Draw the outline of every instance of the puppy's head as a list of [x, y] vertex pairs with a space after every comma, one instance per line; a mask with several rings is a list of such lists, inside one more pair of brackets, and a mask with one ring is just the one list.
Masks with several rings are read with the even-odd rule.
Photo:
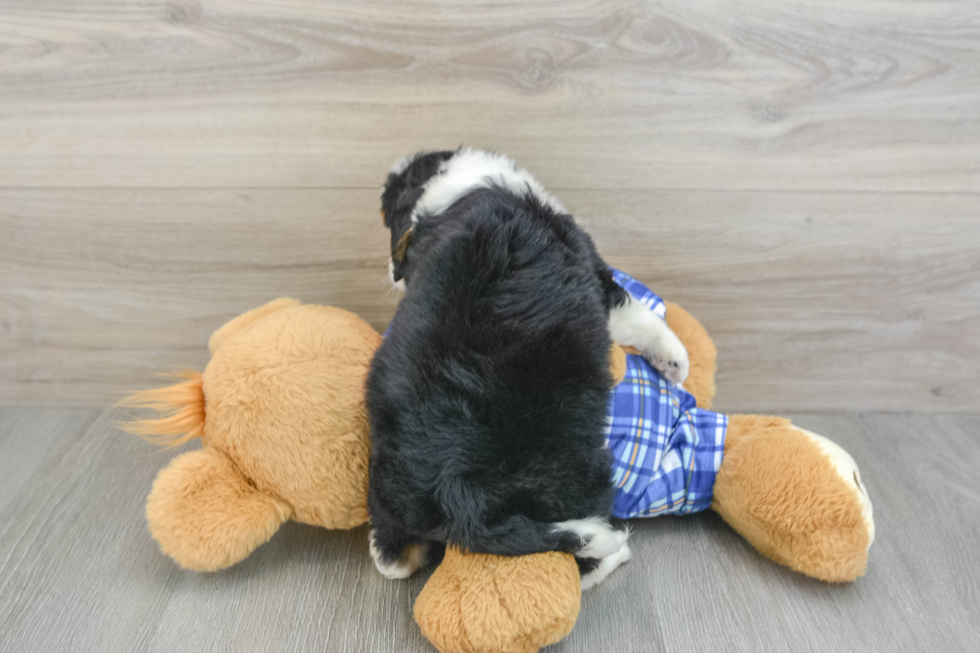
[[381, 211], [385, 226], [390, 229], [391, 241], [390, 271], [392, 282], [398, 287], [404, 289], [409, 246], [413, 228], [412, 217], [414, 208], [423, 194], [426, 182], [439, 173], [441, 165], [455, 154], [454, 150], [453, 151], [422, 152], [399, 159], [392, 168], [385, 182], [381, 199]]

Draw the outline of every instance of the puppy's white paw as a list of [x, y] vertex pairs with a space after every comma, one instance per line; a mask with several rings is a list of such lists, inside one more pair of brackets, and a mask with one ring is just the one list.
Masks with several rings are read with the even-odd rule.
[[604, 558], [620, 550], [628, 538], [628, 532], [616, 530], [604, 519], [595, 517], [579, 520], [571, 520], [554, 524], [555, 531], [571, 531], [580, 537], [585, 544], [579, 551], [575, 552], [576, 557], [585, 558]]
[[598, 566], [590, 572], [581, 577], [581, 588], [583, 591], [591, 588], [597, 585], [607, 578], [617, 567], [623, 564], [631, 559], [632, 555], [628, 545], [624, 542], [619, 551], [612, 554], [601, 559]]
[[648, 347], [643, 349], [643, 356], [666, 380], [675, 385], [683, 383], [689, 374], [689, 363], [688, 352], [677, 336], [670, 329], [664, 329], [658, 336], [650, 342]]
[[420, 567], [425, 557], [426, 547], [421, 545], [414, 545], [407, 548], [398, 560], [390, 563], [383, 563], [380, 552], [375, 543], [374, 532], [373, 529], [369, 535], [369, 550], [378, 572], [387, 578], [395, 580], [408, 578]]

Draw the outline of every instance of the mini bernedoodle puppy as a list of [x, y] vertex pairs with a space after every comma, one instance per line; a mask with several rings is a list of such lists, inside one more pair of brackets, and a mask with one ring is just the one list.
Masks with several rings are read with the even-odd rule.
[[612, 502], [611, 457], [603, 439], [611, 381], [607, 363], [611, 341], [636, 347], [667, 379], [680, 384], [688, 374], [687, 351], [665, 322], [616, 284], [590, 238], [530, 174], [502, 155], [470, 149], [415, 154], [397, 161], [388, 176], [382, 195], [383, 218], [391, 233], [391, 277], [405, 292], [388, 332], [374, 358], [366, 387], [372, 445], [369, 479], [370, 549], [378, 570], [388, 578], [406, 578], [446, 543], [474, 552], [513, 556], [556, 550], [574, 554], [583, 573], [583, 587], [592, 587], [628, 558], [627, 531], [613, 529], [608, 520]]

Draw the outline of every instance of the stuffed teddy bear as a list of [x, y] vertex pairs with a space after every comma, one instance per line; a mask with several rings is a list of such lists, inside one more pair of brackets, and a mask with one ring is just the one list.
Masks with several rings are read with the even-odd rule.
[[[716, 349], [702, 325], [677, 305], [667, 304], [634, 278], [614, 270], [614, 279], [635, 297], [663, 317], [688, 350], [691, 371], [683, 387], [672, 386], [637, 353], [613, 346], [611, 366], [616, 385], [611, 396], [606, 437], [614, 456], [613, 481], [616, 491], [612, 516], [624, 518], [693, 513], [710, 507], [764, 555], [807, 575], [830, 582], [851, 581], [863, 574], [874, 533], [872, 507], [852, 456], [828, 439], [800, 428], [783, 418], [748, 415], [725, 416], [708, 410], [713, 398]], [[423, 634], [443, 653], [531, 653], [566, 636], [574, 624], [580, 597], [575, 591], [576, 565], [571, 555], [553, 553], [511, 558], [466, 553], [450, 548], [416, 600], [414, 612]], [[563, 614], [562, 606], [576, 606]], [[511, 590], [518, 583], [522, 591]]]
[[[126, 429], [160, 444], [175, 446], [199, 437], [203, 447], [174, 458], [155, 480], [145, 508], [149, 527], [161, 550], [181, 566], [195, 571], [214, 571], [235, 564], [269, 539], [286, 519], [329, 528], [353, 528], [366, 522], [367, 472], [371, 449], [363, 386], [373, 354], [383, 337], [357, 316], [340, 309], [279, 299], [235, 318], [213, 334], [208, 344], [212, 357], [203, 374], [188, 372], [184, 381], [170, 387], [134, 393], [123, 406], [155, 408], [165, 416], [128, 422]], [[746, 415], [725, 416], [708, 411], [714, 394], [715, 348], [703, 327], [679, 306], [664, 303], [631, 277], [617, 273], [620, 283], [664, 317], [689, 351], [690, 374], [683, 388], [670, 386], [638, 355], [613, 346], [611, 357], [612, 374], [619, 382], [611, 397], [608, 441], [617, 462], [612, 476], [618, 490], [614, 514], [623, 517], [695, 512], [710, 507], [765, 556], [805, 574], [831, 582], [850, 581], [863, 574], [874, 531], [871, 506], [852, 458], [840, 447], [781, 418]], [[415, 617], [424, 635], [442, 652], [530, 652], [560, 640], [570, 632], [579, 612], [581, 585], [575, 558], [557, 551], [513, 558], [469, 553], [449, 547], [415, 603]]]

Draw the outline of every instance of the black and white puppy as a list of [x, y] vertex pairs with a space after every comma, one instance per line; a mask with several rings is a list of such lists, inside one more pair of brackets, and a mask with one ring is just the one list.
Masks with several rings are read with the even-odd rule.
[[473, 552], [515, 556], [554, 550], [572, 553], [579, 561], [585, 587], [593, 586], [630, 557], [626, 532], [613, 529], [607, 520], [612, 504], [611, 457], [603, 437], [611, 381], [607, 365], [611, 340], [636, 347], [673, 382], [683, 382], [688, 370], [687, 351], [663, 321], [616, 284], [589, 237], [531, 175], [503, 156], [475, 149], [417, 154], [398, 161], [389, 175], [382, 196], [383, 217], [391, 233], [391, 275], [406, 291], [384, 341], [374, 357], [367, 384], [372, 446], [369, 480], [370, 548], [378, 570], [389, 578], [407, 578], [424, 562], [429, 545], [454, 545]]

